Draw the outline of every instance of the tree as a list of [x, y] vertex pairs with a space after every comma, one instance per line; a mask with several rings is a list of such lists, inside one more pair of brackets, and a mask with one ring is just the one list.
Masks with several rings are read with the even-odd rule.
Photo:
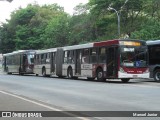
[[134, 32], [131, 34], [131, 38], [136, 39], [151, 40], [155, 40], [160, 39], [160, 33], [159, 35], [160, 31], [160, 28], [159, 30], [160, 26], [160, 22], [156, 21], [153, 19], [151, 20], [146, 21], [143, 25], [142, 23], [140, 30], [138, 30]]
[[[11, 15], [11, 19], [6, 23], [7, 29], [8, 31], [6, 32], [5, 27], [1, 27], [2, 30], [4, 34], [1, 35], [1, 45], [2, 47], [3, 45], [4, 47], [3, 50], [5, 53], [4, 49], [7, 49], [5, 50], [12, 48], [11, 52], [12, 51], [14, 50], [25, 49], [42, 49], [46, 46], [44, 44], [50, 45], [50, 43], [46, 43], [46, 35], [45, 31], [47, 27], [50, 23], [54, 19], [62, 14], [64, 14], [64, 12], [63, 8], [57, 5], [58, 4], [40, 6], [36, 4], [31, 4], [24, 8], [20, 8], [12, 13]], [[9, 45], [8, 45], [4, 46], [6, 43], [13, 43], [14, 47], [9, 47]], [[9, 39], [8, 37], [9, 35]]]
[[[125, 34], [130, 34], [140, 28], [144, 21], [148, 20], [148, 15], [152, 13], [156, 13], [157, 14], [159, 10], [158, 9], [159, 1], [157, 0], [145, 0], [147, 1], [141, 0], [129, 0], [124, 6], [125, 0], [114, 0], [116, 1], [108, 0], [90, 0], [89, 3], [91, 6], [91, 12], [95, 21], [95, 25], [94, 23], [95, 29], [95, 34], [97, 37], [98, 38], [102, 36], [107, 37], [105, 38], [110, 38], [108, 35], [115, 37], [114, 34], [116, 33], [117, 29], [116, 25], [117, 23], [117, 17], [114, 11], [108, 11], [107, 7], [108, 8], [110, 6], [116, 9], [120, 13], [121, 17], [121, 31], [122, 35]], [[156, 8], [158, 8], [157, 10], [155, 9], [153, 10], [151, 10], [155, 12], [148, 12], [155, 7]], [[121, 7], [122, 6], [124, 7]]]
[[15, 47], [16, 51], [18, 49], [34, 49], [34, 46], [32, 46], [33, 35], [32, 34], [31, 27], [29, 25], [31, 20], [33, 16], [35, 16], [38, 11], [39, 6], [35, 4], [36, 5], [31, 5], [31, 4], [29, 5], [25, 8], [24, 9], [20, 8], [19, 10], [14, 11], [11, 15], [11, 19], [9, 20], [9, 24], [12, 30], [13, 29], [15, 31], [13, 40], [15, 41], [16, 49]]
[[92, 23], [93, 25], [93, 19], [91, 19], [91, 16], [89, 12], [89, 8], [90, 8], [89, 4], [81, 4], [77, 5], [74, 9], [74, 14], [71, 18], [69, 22], [69, 44], [72, 45], [78, 44], [80, 43], [84, 43], [94, 40], [93, 35], [93, 28]]
[[45, 47], [48, 48], [55, 47], [59, 47], [64, 46], [68, 44], [68, 32], [69, 34], [68, 27], [68, 15], [64, 13], [62, 13], [56, 16], [54, 16], [54, 17], [47, 26], [45, 30], [45, 34], [44, 39], [46, 40], [45, 43]]
[[36, 4], [31, 4], [24, 8], [20, 8], [11, 13], [11, 20], [7, 20], [7, 23], [3, 23], [0, 29], [0, 49], [2, 53], [9, 52], [19, 49], [39, 49], [55, 47], [78, 44], [87, 42], [98, 41], [117, 38], [117, 16], [114, 11], [109, 11], [108, 8], [110, 6], [114, 8], [119, 12], [121, 20], [121, 35], [122, 39], [125, 34], [129, 34], [131, 38], [136, 39], [146, 39], [144, 40], [153, 39], [160, 39], [159, 33], [160, 21], [160, 0], [129, 0], [125, 3], [126, 0], [89, 0], [89, 4], [80, 4], [75, 7], [73, 16], [70, 16], [66, 13], [65, 13], [63, 8], [56, 4], [50, 5], [46, 5], [40, 6]]
[[0, 28], [0, 52], [3, 53], [8, 53], [13, 51], [14, 49], [15, 51], [15, 41], [12, 40], [13, 36], [13, 32], [10, 28], [8, 24], [3, 24]]

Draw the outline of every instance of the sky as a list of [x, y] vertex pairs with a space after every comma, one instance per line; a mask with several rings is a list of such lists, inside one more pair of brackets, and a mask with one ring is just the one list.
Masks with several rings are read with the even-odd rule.
[[56, 3], [61, 6], [64, 7], [65, 12], [66, 12], [72, 15], [73, 11], [73, 8], [80, 3], [88, 3], [88, 0], [12, 0], [14, 1], [10, 3], [5, 1], [0, 1], [0, 23], [3, 22], [5, 22], [6, 19], [10, 19], [10, 16], [11, 12], [19, 8], [20, 7], [24, 8], [25, 7], [30, 3], [35, 3], [35, 1], [39, 4], [41, 5], [46, 4], [52, 4]]

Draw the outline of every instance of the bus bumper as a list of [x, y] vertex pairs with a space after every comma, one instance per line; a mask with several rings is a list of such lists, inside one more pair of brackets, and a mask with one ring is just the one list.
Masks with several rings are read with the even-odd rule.
[[149, 78], [150, 74], [149, 72], [141, 74], [134, 74], [124, 73], [119, 71], [118, 74], [118, 78]]

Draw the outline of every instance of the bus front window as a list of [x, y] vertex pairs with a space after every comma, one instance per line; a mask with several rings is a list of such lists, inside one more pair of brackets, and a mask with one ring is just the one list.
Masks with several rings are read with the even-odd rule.
[[141, 49], [137, 49], [136, 51], [135, 58], [136, 62], [135, 60], [135, 66], [138, 67], [146, 67], [147, 65], [147, 51], [142, 48]]
[[134, 53], [135, 49], [133, 48], [124, 48], [126, 47], [122, 48], [121, 52], [122, 50], [121, 55], [121, 65], [127, 67], [134, 67]]
[[133, 47], [129, 46], [131, 47], [124, 46], [126, 47], [122, 47], [121, 50], [121, 66], [128, 67], [146, 67], [147, 65], [147, 61], [146, 63], [147, 57], [147, 52], [145, 48], [141, 47]]
[[34, 64], [34, 55], [33, 54], [29, 54], [28, 56], [28, 60], [29, 64]]

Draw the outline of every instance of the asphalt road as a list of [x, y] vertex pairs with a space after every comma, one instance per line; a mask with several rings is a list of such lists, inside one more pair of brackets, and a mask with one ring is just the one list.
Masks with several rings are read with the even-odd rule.
[[[40, 110], [44, 111], [51, 110], [74, 111], [160, 111], [160, 83], [153, 82], [153, 80], [132, 80], [128, 83], [124, 84], [119, 80], [115, 81], [115, 80], [104, 82], [88, 81], [84, 79], [75, 80], [65, 79], [60, 79], [56, 77], [49, 78], [39, 77], [32, 75], [21, 76], [17, 75], [10, 75], [0, 74], [0, 96], [1, 94], [0, 103], [0, 111], [7, 110], [4, 106], [8, 105], [9, 110], [16, 110], [14, 111], [23, 110]], [[8, 101], [12, 101], [10, 99], [4, 96], [9, 96], [15, 99], [15, 95], [17, 100], [25, 101], [25, 103], [18, 102], [14, 102], [15, 100], [12, 100], [13, 103], [7, 104]], [[19, 105], [21, 108], [17, 107], [17, 103], [21, 103], [24, 106]], [[29, 106], [27, 102], [29, 102], [30, 107], [24, 107]], [[103, 119], [98, 117], [94, 116], [98, 119]], [[153, 118], [144, 118], [150, 120]], [[113, 118], [104, 118], [107, 119], [115, 119]], [[120, 118], [124, 120], [128, 118]], [[154, 118], [153, 120], [158, 119], [160, 118]], [[138, 119], [144, 119], [143, 117]], [[48, 109], [51, 107], [53, 109]], [[23, 100], [25, 99], [30, 101]], [[136, 118], [131, 118], [134, 119]]]

